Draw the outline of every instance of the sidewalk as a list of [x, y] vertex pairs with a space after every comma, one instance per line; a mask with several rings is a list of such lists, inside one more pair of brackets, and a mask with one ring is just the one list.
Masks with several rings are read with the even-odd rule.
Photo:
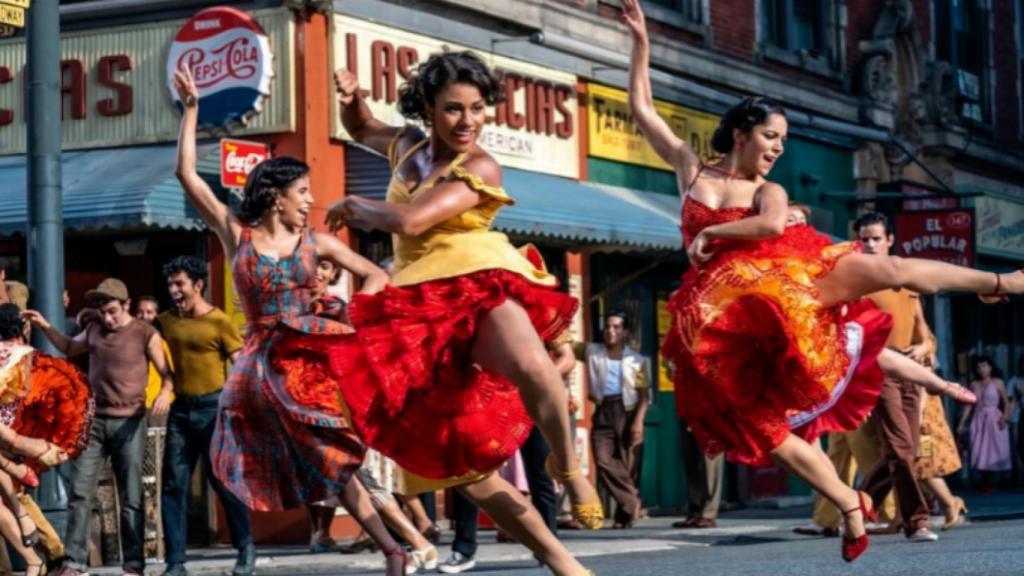
[[[775, 509], [755, 507], [725, 512], [720, 516], [719, 527], [712, 529], [672, 529], [670, 525], [681, 517], [656, 517], [643, 520], [632, 530], [562, 531], [560, 537], [572, 553], [581, 558], [597, 556], [672, 550], [684, 547], [703, 547], [729, 544], [753, 537], [762, 538], [773, 532], [788, 535], [791, 528], [808, 520], [812, 511], [809, 505], [801, 505]], [[257, 573], [261, 575], [379, 573], [383, 567], [383, 556], [379, 554], [342, 555], [337, 553], [310, 554], [306, 546], [260, 546]], [[1024, 518], [1024, 492], [1001, 492], [988, 498], [975, 493], [962, 493], [970, 512], [966, 517], [970, 523]], [[537, 564], [526, 547], [515, 544], [497, 544], [494, 530], [481, 530], [477, 558], [478, 566], [536, 568]], [[229, 574], [235, 559], [234, 550], [222, 547], [193, 549], [189, 551], [188, 574], [195, 576], [209, 576]], [[438, 551], [442, 559], [448, 557], [452, 533], [447, 529]], [[120, 570], [115, 567], [91, 568], [90, 573], [99, 576], [119, 576]], [[147, 565], [146, 576], [158, 576], [165, 570], [162, 562]]]

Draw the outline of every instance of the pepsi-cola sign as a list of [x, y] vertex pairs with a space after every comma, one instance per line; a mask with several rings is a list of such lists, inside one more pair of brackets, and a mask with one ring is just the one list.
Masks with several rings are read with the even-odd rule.
[[269, 94], [273, 60], [268, 37], [258, 23], [246, 13], [230, 7], [212, 7], [201, 11], [187, 21], [177, 33], [170, 48], [167, 64], [168, 86], [175, 104], [180, 110], [182, 105], [173, 85], [174, 71], [184, 66], [190, 69], [199, 94], [199, 125], [204, 126], [225, 126], [235, 123], [246, 123], [249, 118], [260, 111], [263, 98]]

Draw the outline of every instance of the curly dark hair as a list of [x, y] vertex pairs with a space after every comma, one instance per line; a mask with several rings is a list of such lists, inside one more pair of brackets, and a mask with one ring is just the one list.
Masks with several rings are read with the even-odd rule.
[[0, 340], [8, 340], [21, 337], [23, 333], [23, 320], [21, 317], [20, 310], [17, 305], [10, 303], [0, 304]]
[[746, 98], [728, 110], [721, 120], [712, 137], [711, 144], [714, 150], [723, 154], [731, 152], [735, 146], [733, 131], [738, 128], [742, 133], [747, 134], [756, 126], [765, 123], [769, 116], [773, 114], [779, 114], [785, 117], [785, 111], [776, 101], [766, 97], [757, 96]]
[[204, 286], [207, 282], [208, 276], [208, 271], [206, 263], [201, 259], [195, 256], [189, 255], [182, 255], [175, 258], [165, 264], [162, 269], [163, 275], [166, 279], [181, 272], [185, 273], [193, 283], [203, 280]]
[[478, 55], [469, 51], [434, 54], [416, 68], [400, 88], [398, 107], [400, 112], [408, 119], [429, 122], [426, 112], [427, 103], [433, 104], [438, 93], [451, 84], [466, 83], [476, 85], [488, 106], [504, 101], [504, 91], [498, 78]]
[[236, 211], [239, 219], [248, 224], [260, 221], [273, 206], [278, 195], [290, 186], [293, 182], [309, 173], [309, 167], [306, 163], [292, 157], [282, 156], [266, 160], [258, 164], [248, 176], [244, 190], [243, 199]]

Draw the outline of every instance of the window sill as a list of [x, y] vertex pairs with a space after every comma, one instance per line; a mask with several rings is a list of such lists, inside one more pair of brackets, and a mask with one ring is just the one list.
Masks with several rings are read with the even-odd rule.
[[795, 51], [786, 50], [773, 45], [762, 43], [758, 45], [761, 58], [779, 63], [795, 68], [802, 69], [808, 72], [827, 78], [835, 80], [842, 80], [842, 73], [830, 66], [826, 57], [813, 55], [803, 49]]
[[[702, 37], [707, 37], [709, 33], [709, 27], [704, 16], [704, 22], [698, 23], [685, 19], [681, 11], [674, 10], [646, 2], [642, 2], [642, 8], [646, 18], [664, 24], [677, 28], [689, 33]], [[619, 0], [599, 0], [600, 3], [620, 9], [621, 5]]]

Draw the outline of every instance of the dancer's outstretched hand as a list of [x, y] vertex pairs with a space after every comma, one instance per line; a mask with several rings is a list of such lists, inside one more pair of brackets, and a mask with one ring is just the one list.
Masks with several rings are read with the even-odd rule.
[[708, 239], [703, 233], [699, 233], [693, 240], [687, 248], [687, 256], [692, 266], [700, 266], [707, 262], [713, 255], [710, 249]]
[[348, 220], [353, 216], [349, 204], [351, 201], [351, 197], [346, 197], [332, 204], [328, 209], [325, 222], [330, 232], [334, 233], [339, 231], [348, 225]]
[[334, 80], [339, 101], [343, 105], [349, 105], [353, 101], [359, 90], [359, 85], [357, 77], [353, 73], [346, 69], [342, 68], [335, 71], [334, 76]]
[[623, 11], [620, 17], [620, 21], [627, 27], [636, 39], [647, 39], [647, 33], [645, 17], [639, 4], [639, 0], [621, 0], [622, 7]]
[[198, 104], [199, 96], [198, 88], [196, 86], [191, 72], [187, 65], [182, 64], [182, 66], [174, 72], [174, 86], [183, 105], [188, 108], [194, 107]]

